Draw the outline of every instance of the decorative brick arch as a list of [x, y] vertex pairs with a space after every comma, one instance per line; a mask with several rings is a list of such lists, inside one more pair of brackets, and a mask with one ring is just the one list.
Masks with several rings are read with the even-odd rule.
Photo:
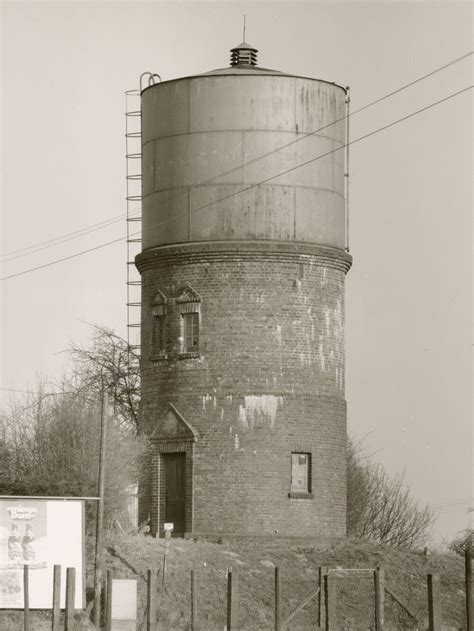
[[178, 304], [193, 303], [201, 303], [201, 298], [196, 290], [188, 283], [181, 289], [180, 294], [176, 297], [176, 301]]

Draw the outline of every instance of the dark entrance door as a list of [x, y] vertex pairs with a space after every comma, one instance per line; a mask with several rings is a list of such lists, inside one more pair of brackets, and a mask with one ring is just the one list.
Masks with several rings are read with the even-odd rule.
[[165, 521], [174, 523], [174, 534], [184, 534], [185, 530], [185, 453], [170, 453], [164, 454], [165, 470]]

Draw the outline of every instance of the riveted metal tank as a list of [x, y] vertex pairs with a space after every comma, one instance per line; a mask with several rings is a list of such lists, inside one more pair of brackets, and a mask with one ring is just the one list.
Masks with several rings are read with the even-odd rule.
[[344, 159], [346, 90], [340, 86], [324, 81], [290, 75], [245, 64], [213, 71], [200, 75], [157, 83], [142, 92], [143, 194], [143, 249], [170, 244], [206, 241], [264, 239], [310, 243], [345, 249]]

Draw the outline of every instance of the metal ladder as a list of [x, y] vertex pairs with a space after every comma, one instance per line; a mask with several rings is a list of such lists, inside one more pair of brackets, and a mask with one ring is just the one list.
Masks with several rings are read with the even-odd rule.
[[129, 90], [125, 92], [125, 131], [126, 153], [126, 252], [126, 281], [127, 293], [126, 297], [127, 315], [127, 341], [129, 348], [140, 352], [140, 319], [141, 297], [141, 277], [135, 266], [135, 256], [141, 251], [142, 235], [142, 176], [141, 169], [142, 147], [141, 112], [141, 93], [143, 89], [143, 80], [148, 77], [148, 86], [155, 84], [156, 77], [161, 81], [160, 75], [154, 73], [146, 72], [140, 76], [140, 89]]

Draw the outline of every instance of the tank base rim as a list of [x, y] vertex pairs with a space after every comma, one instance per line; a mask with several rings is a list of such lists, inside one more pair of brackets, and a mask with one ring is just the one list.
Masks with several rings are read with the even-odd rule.
[[319, 259], [316, 262], [322, 265], [339, 269], [347, 273], [352, 265], [352, 255], [340, 248], [302, 242], [294, 242], [267, 240], [227, 240], [225, 241], [205, 241], [186, 243], [176, 243], [150, 247], [141, 252], [135, 259], [135, 263], [140, 273], [147, 269], [153, 268], [166, 260], [184, 257], [207, 257], [211, 258], [232, 256], [236, 254], [269, 257], [280, 259], [287, 257], [309, 257]]

